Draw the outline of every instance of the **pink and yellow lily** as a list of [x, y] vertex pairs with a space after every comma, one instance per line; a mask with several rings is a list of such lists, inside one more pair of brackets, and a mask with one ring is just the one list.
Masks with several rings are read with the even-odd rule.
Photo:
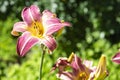
[[[76, 55], [72, 53], [70, 57], [68, 58], [59, 58], [54, 66], [53, 65], [52, 71], [56, 69], [57, 67], [59, 70], [59, 71], [57, 75], [57, 77], [61, 79], [62, 80], [104, 80], [105, 78], [108, 74], [106, 67], [106, 58], [103, 54], [101, 57], [99, 63], [97, 67], [96, 66], [92, 66], [93, 61], [92, 63], [92, 61], [84, 60], [82, 63], [82, 60]], [[72, 68], [72, 72], [71, 70]]]
[[16, 22], [14, 25], [13, 29], [11, 33], [15, 36], [19, 36], [19, 34], [18, 32], [24, 33], [18, 38], [17, 45], [17, 52], [20, 56], [24, 56], [30, 49], [33, 46], [38, 43], [43, 44], [48, 47], [50, 51], [53, 51], [56, 47], [56, 42], [52, 35], [54, 33], [61, 29], [65, 26], [70, 26], [70, 24], [66, 22], [64, 22], [57, 18], [56, 15], [51, 12], [47, 10], [44, 10], [41, 14], [39, 8], [35, 5], [31, 5], [30, 7], [26, 7], [22, 10], [22, 14], [21, 14], [23, 21], [19, 22]]

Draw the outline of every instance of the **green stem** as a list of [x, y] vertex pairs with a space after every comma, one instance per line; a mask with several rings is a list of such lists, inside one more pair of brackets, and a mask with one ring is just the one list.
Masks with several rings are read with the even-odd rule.
[[43, 63], [45, 52], [45, 48], [43, 46], [42, 51], [41, 59], [40, 66], [40, 71], [39, 80], [42, 80], [42, 69]]

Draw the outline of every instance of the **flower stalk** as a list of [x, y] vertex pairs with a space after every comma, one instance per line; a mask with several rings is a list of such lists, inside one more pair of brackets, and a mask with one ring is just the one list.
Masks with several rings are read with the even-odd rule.
[[40, 71], [39, 80], [43, 79], [42, 78], [42, 68], [44, 59], [45, 51], [45, 47], [46, 46], [42, 47], [42, 52], [40, 62]]

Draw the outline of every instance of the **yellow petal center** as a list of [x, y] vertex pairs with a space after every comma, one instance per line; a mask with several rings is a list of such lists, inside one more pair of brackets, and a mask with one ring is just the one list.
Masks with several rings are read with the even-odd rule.
[[85, 72], [80, 72], [76, 80], [88, 80], [88, 77]]
[[79, 79], [83, 80], [87, 80], [87, 74], [86, 76], [85, 72], [83, 72], [79, 74]]
[[29, 26], [27, 30], [30, 32], [31, 32], [32, 35], [37, 37], [42, 38], [44, 33], [44, 28], [41, 22], [33, 22], [31, 26]]

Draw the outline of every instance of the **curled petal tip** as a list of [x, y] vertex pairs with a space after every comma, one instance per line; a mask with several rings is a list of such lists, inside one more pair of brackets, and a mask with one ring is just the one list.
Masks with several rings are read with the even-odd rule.
[[66, 26], [71, 27], [71, 23], [67, 22], [63, 22], [64, 26]]
[[17, 32], [25, 32], [26, 31], [26, 27], [27, 25], [23, 22], [16, 22], [13, 27], [13, 31], [12, 29], [11, 34], [15, 36], [19, 36], [19, 33]]
[[11, 31], [11, 34], [14, 36], [19, 36], [19, 33], [15, 31]]
[[48, 13], [46, 14], [52, 14], [49, 10], [45, 10], [41, 13], [44, 14]]

